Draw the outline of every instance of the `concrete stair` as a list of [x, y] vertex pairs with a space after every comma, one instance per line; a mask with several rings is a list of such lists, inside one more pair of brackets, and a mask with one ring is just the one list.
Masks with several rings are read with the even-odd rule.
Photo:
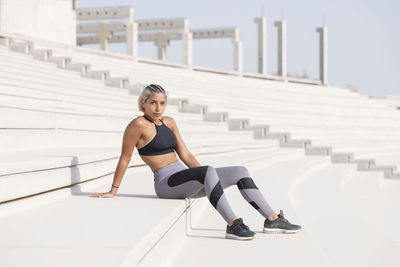
[[[299, 147], [303, 147], [308, 155], [323, 154], [328, 154], [332, 151], [332, 146], [328, 146], [324, 149], [322, 149], [318, 142], [317, 144], [316, 142], [315, 149], [312, 149], [307, 145], [312, 143], [310, 139], [303, 140], [301, 139], [295, 139], [289, 140], [280, 133], [278, 132], [271, 132], [265, 138], [277, 138], [281, 140], [280, 143], [282, 147], [295, 146]], [[178, 103], [179, 110], [185, 112], [195, 113], [199, 113], [203, 114], [203, 119], [207, 121], [219, 121], [224, 122], [228, 120], [228, 112], [212, 112], [208, 110], [208, 107], [200, 104], [190, 104], [186, 97], [185, 101]], [[96, 78], [104, 80], [110, 79], [105, 83], [109, 85], [113, 84], [113, 86], [122, 88], [129, 85], [129, 77], [117, 78], [108, 78], [109, 72], [106, 73], [102, 71], [96, 71], [97, 74], [103, 73], [101, 77]], [[236, 129], [237, 126], [233, 126], [230, 122], [230, 129]], [[89, 64], [77, 63], [75, 64], [88, 66], [90, 68]], [[249, 121], [248, 119], [243, 119], [247, 121], [245, 123], [248, 127]], [[239, 119], [232, 118], [231, 121], [234, 120], [238, 121]], [[32, 43], [29, 44], [32, 51]], [[282, 118], [282, 114], [276, 117]], [[39, 49], [39, 51], [45, 51], [47, 50]], [[243, 130], [245, 128], [243, 123], [242, 128]], [[242, 109], [240, 113], [244, 113]], [[258, 135], [255, 133], [255, 137]], [[237, 122], [232, 123], [237, 124]]]
[[[400, 174], [394, 160], [398, 155], [395, 149], [386, 149], [400, 144], [395, 137], [398, 132], [397, 117], [385, 107], [357, 94], [338, 88], [283, 83], [218, 74], [201, 70], [188, 71], [175, 66], [94, 51], [82, 48], [39, 45], [35, 42], [16, 42], [6, 38], [0, 38], [0, 113], [0, 163], [0, 243], [0, 266], [23, 266], [28, 264], [36, 266], [173, 266], [234, 264], [240, 255], [239, 246], [221, 240], [224, 224], [205, 198], [193, 200], [161, 200], [155, 196], [151, 172], [135, 151], [119, 192], [114, 199], [90, 199], [88, 194], [108, 191], [119, 155], [122, 131], [132, 118], [141, 114], [136, 107], [137, 96], [142, 86], [158, 77], [153, 81], [163, 84], [170, 93], [166, 114], [176, 119], [189, 150], [205, 165], [221, 166], [234, 165], [247, 165], [257, 184], [273, 205], [284, 209], [291, 220], [306, 226], [303, 234], [289, 238], [281, 236], [273, 239], [258, 235], [256, 243], [240, 250], [254, 253], [250, 263], [265, 262], [265, 244], [274, 251], [273, 263], [291, 267], [295, 264], [351, 266], [357, 262], [348, 251], [350, 243], [368, 249], [362, 266], [374, 266], [377, 256], [384, 255], [385, 266], [391, 266], [399, 240], [395, 232], [390, 236], [386, 230], [379, 237], [377, 229], [396, 229], [400, 216], [396, 211]], [[236, 208], [249, 219], [252, 229], [261, 224], [247, 204], [232, 189], [226, 191]], [[359, 225], [379, 242], [375, 245], [366, 242], [356, 230], [339, 226], [340, 231], [333, 228], [340, 219], [332, 210], [346, 214], [345, 225]], [[394, 213], [379, 222], [366, 223], [369, 205]], [[363, 133], [374, 136], [390, 131], [387, 144], [378, 138], [360, 137]], [[322, 232], [318, 224], [322, 219], [332, 232]], [[215, 257], [203, 257], [210, 249], [216, 253]], [[348, 244], [340, 241], [344, 235], [351, 237]], [[231, 86], [229, 94], [220, 89], [227, 85]], [[322, 208], [323, 218], [314, 214]], [[299, 257], [288, 258], [286, 251]], [[340, 254], [348, 256], [348, 262], [344, 261]], [[367, 149], [372, 144], [379, 149]], [[220, 247], [230, 248], [221, 252]]]

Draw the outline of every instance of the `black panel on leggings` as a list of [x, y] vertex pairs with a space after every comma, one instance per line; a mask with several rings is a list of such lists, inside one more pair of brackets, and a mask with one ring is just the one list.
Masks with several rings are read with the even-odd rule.
[[254, 201], [250, 201], [252, 202], [248, 202], [257, 210], [261, 208], [254, 202]]
[[183, 184], [189, 181], [196, 180], [200, 182], [202, 184], [204, 184], [204, 180], [207, 172], [208, 166], [201, 166], [199, 167], [191, 168], [179, 171], [171, 175], [167, 182], [170, 187], [178, 186], [179, 185]]
[[247, 177], [240, 179], [237, 183], [237, 185], [239, 189], [258, 189], [254, 182], [252, 178], [248, 177]]
[[218, 181], [211, 193], [210, 196], [210, 201], [212, 205], [213, 205], [215, 209], [217, 209], [217, 205], [219, 200], [223, 194], [223, 189], [221, 184], [220, 181]]

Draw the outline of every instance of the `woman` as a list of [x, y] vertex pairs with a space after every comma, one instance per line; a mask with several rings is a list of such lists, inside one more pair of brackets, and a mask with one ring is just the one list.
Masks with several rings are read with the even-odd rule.
[[[299, 231], [302, 227], [290, 223], [285, 219], [282, 210], [278, 216], [268, 204], [255, 184], [246, 168], [242, 166], [236, 166], [217, 168], [209, 166], [202, 166], [190, 152], [185, 145], [179, 133], [177, 125], [173, 118], [166, 116], [162, 116], [167, 103], [167, 96], [165, 91], [161, 86], [154, 84], [149, 84], [141, 93], [138, 99], [139, 108], [145, 115], [136, 118], [126, 127], [123, 139], [121, 156], [116, 169], [112, 186], [109, 192], [92, 194], [91, 197], [111, 197], [115, 196], [132, 155], [135, 145], [144, 162], [150, 167], [154, 174], [155, 190], [158, 197], [163, 198], [195, 198], [207, 196], [210, 202], [227, 223], [226, 238], [242, 240], [254, 239], [255, 234], [243, 222], [242, 218], [237, 218], [225, 197], [223, 189], [235, 184], [237, 185], [243, 197], [265, 218], [263, 233], [294, 233]], [[187, 166], [187, 168], [177, 160], [176, 153]]]

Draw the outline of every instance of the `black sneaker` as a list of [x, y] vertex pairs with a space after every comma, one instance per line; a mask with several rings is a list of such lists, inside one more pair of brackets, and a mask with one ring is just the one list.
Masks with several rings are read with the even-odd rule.
[[233, 222], [231, 226], [227, 225], [227, 228], [225, 238], [229, 239], [244, 240], [250, 240], [254, 238], [255, 236], [255, 232], [251, 231], [248, 226], [246, 226], [243, 222], [242, 218], [238, 218]]
[[301, 226], [293, 224], [292, 224], [285, 218], [284, 217], [283, 211], [281, 210], [279, 215], [278, 216], [279, 218], [275, 220], [271, 221], [266, 218], [264, 223], [264, 227], [263, 232], [266, 233], [284, 233], [286, 234], [291, 233], [295, 233], [301, 230]]

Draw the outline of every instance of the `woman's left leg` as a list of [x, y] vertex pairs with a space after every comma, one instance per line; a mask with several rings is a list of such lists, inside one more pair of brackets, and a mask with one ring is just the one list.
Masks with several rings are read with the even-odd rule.
[[[222, 188], [224, 189], [235, 184], [237, 185], [241, 194], [260, 214], [266, 218], [270, 216], [275, 213], [263, 196], [255, 184], [248, 171], [246, 167], [242, 166], [231, 166], [227, 167], [214, 168], [216, 171], [221, 183]], [[199, 191], [199, 195], [203, 194]]]

